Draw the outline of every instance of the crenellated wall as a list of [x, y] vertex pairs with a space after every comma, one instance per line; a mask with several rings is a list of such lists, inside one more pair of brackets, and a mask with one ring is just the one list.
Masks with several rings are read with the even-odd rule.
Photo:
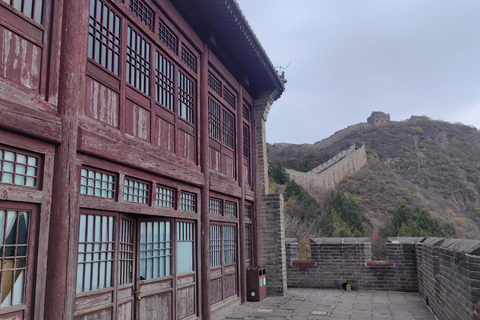
[[354, 291], [358, 289], [419, 292], [439, 320], [480, 319], [480, 240], [430, 238], [419, 238], [389, 238], [387, 244], [388, 261], [371, 261], [371, 244], [369, 238], [329, 238], [311, 239], [312, 260], [296, 260], [298, 252], [298, 239], [286, 239], [287, 275], [288, 287], [343, 288], [348, 282]]
[[294, 181], [308, 191], [314, 197], [319, 200], [329, 191], [335, 188], [347, 174], [353, 174], [363, 167], [367, 162], [365, 147], [363, 143], [352, 142], [352, 144], [349, 148], [344, 150], [332, 158], [306, 173], [288, 169], [286, 171]]

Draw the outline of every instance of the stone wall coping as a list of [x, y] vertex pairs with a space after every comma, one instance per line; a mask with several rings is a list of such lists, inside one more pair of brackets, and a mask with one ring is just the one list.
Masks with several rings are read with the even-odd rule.
[[480, 240], [468, 239], [446, 239], [440, 246], [441, 248], [446, 249], [453, 251], [462, 253], [466, 253], [476, 255], [480, 254]]
[[314, 238], [310, 239], [312, 244], [312, 242], [318, 244], [342, 244], [361, 243], [371, 243], [371, 242], [370, 238], [363, 237], [361, 238], [347, 237], [345, 238]]
[[297, 243], [298, 245], [298, 239], [296, 238], [285, 238], [285, 242], [288, 243]]
[[387, 238], [387, 241], [391, 243], [404, 244], [411, 244], [424, 242], [423, 241], [427, 238], [423, 237], [391, 237]]
[[316, 261], [312, 259], [308, 259], [304, 260], [294, 260], [292, 261], [292, 265], [309, 266], [316, 266]]
[[440, 246], [445, 240], [444, 238], [434, 237], [428, 237], [423, 243], [423, 244], [431, 246]]
[[374, 260], [370, 260], [372, 261], [368, 261], [366, 264], [367, 267], [394, 267], [395, 265], [392, 261], [388, 261]]

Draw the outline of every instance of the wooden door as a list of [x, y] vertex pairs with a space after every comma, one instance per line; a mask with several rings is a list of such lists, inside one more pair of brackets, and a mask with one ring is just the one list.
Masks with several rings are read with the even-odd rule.
[[195, 317], [196, 313], [196, 294], [197, 290], [196, 283], [195, 246], [195, 223], [184, 221], [177, 221], [176, 224], [176, 280], [176, 319], [184, 319], [190, 317]]
[[5, 202], [0, 202], [0, 289], [1, 293], [0, 306], [0, 319], [31, 319], [32, 293], [34, 286], [36, 231], [37, 214], [35, 205]]
[[118, 267], [117, 312], [117, 319], [122, 320], [129, 320], [134, 318], [134, 301], [135, 297], [134, 293], [135, 289], [135, 238], [136, 222], [133, 218], [123, 215], [120, 218], [119, 234]]
[[174, 295], [173, 258], [174, 254], [172, 230], [173, 228], [173, 220], [169, 219], [138, 219], [138, 249], [137, 274], [136, 309], [137, 319], [174, 319]]

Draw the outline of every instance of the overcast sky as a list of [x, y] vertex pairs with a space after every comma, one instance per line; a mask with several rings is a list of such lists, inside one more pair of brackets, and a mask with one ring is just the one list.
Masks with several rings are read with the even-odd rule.
[[464, 123], [480, 128], [480, 0], [237, 0], [250, 25], [275, 66], [289, 67], [284, 71], [287, 79], [286, 90], [280, 99], [274, 103], [267, 120], [267, 142], [311, 143], [321, 140], [346, 127], [366, 120], [372, 111], [382, 111], [390, 114], [392, 120], [404, 120], [413, 115], [425, 115], [433, 119]]

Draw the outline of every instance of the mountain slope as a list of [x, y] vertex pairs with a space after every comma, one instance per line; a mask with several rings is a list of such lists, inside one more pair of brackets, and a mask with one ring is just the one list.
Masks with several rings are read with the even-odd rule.
[[365, 129], [354, 131], [345, 136], [344, 140], [326, 150], [312, 145], [291, 145], [285, 144], [269, 146], [269, 157], [288, 168], [292, 168], [291, 162], [298, 165], [292, 169], [299, 170], [299, 164], [310, 164], [304, 166], [304, 170], [321, 163], [329, 156], [342, 148], [348, 140], [360, 140], [366, 144], [368, 164], [353, 176], [347, 176], [337, 188], [351, 194], [365, 209], [375, 228], [381, 227], [388, 216], [388, 211], [404, 203], [410, 206], [418, 206], [431, 212], [439, 221], [451, 223], [456, 229], [459, 236], [469, 238], [480, 238], [480, 133], [474, 128], [462, 125], [424, 119], [419, 119], [414, 121], [395, 122], [382, 126], [372, 126]]

